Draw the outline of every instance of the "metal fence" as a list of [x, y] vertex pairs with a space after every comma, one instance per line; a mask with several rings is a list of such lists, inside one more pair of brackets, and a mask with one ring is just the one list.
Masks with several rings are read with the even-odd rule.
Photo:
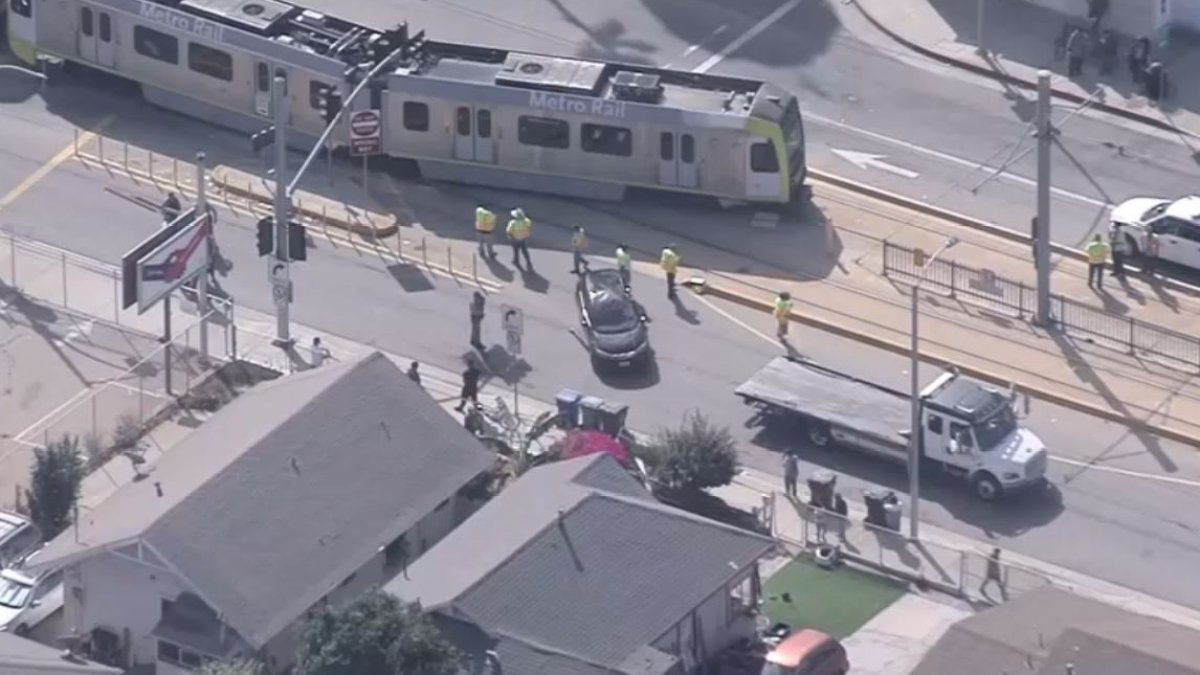
[[[918, 264], [919, 250], [884, 241], [883, 274], [887, 278], [904, 283], [914, 283], [923, 276], [922, 287], [974, 305], [1010, 313], [1020, 320], [1032, 319], [1036, 313], [1036, 286], [999, 276], [990, 270], [968, 266], [952, 260], [935, 259], [922, 270], [925, 260]], [[1137, 319], [1108, 312], [1101, 308], [1052, 293], [1050, 309], [1054, 327], [1065, 334], [1083, 337], [1103, 346], [1139, 356], [1155, 357], [1169, 363], [1200, 370], [1200, 338]]]

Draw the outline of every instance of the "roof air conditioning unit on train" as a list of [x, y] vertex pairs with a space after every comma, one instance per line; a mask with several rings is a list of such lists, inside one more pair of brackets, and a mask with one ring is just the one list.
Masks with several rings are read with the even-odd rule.
[[663, 90], [659, 75], [648, 73], [637, 73], [630, 71], [619, 71], [613, 76], [612, 81], [613, 95], [619, 100], [647, 103], [657, 103], [661, 98]]

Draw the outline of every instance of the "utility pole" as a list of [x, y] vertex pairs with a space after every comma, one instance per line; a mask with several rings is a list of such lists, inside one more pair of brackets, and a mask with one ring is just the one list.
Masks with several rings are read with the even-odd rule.
[[288, 120], [286, 88], [287, 84], [285, 77], [277, 75], [273, 81], [274, 145], [275, 155], [274, 234], [274, 255], [268, 262], [268, 280], [275, 286], [285, 287], [284, 297], [275, 299], [277, 325], [275, 345], [289, 348], [293, 343], [290, 334], [289, 304], [291, 300], [288, 225], [290, 221], [290, 193], [286, 179], [287, 161], [286, 131]]
[[986, 0], [978, 0], [977, 9], [977, 44], [976, 53], [981, 56], [986, 56], [987, 52], [985, 44], [985, 8]]
[[1037, 282], [1036, 312], [1035, 321], [1038, 326], [1047, 327], [1052, 325], [1050, 294], [1050, 274], [1051, 226], [1050, 199], [1051, 177], [1051, 154], [1054, 131], [1051, 121], [1051, 73], [1046, 70], [1039, 70], [1038, 75], [1037, 135], [1037, 231], [1032, 233], [1035, 238], [1035, 263]]
[[197, 282], [198, 308], [201, 317], [200, 328], [200, 352], [202, 360], [207, 360], [209, 356], [208, 329], [208, 317], [210, 308], [208, 293], [208, 270], [213, 263], [213, 255], [215, 236], [215, 224], [209, 215], [208, 211], [206, 191], [206, 158], [205, 153], [199, 151], [196, 155], [196, 188], [197, 192], [195, 212], [200, 217], [205, 219], [205, 225], [207, 232], [204, 243], [205, 270], [199, 275]]

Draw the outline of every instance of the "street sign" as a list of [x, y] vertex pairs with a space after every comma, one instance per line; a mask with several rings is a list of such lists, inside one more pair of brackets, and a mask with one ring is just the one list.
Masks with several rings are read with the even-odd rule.
[[516, 358], [521, 356], [522, 346], [522, 338], [519, 333], [509, 332], [506, 335], [507, 349], [511, 357]]
[[291, 287], [288, 271], [288, 266], [282, 262], [271, 258], [268, 262], [269, 279], [272, 289], [272, 297], [276, 305], [281, 307], [286, 305], [291, 301], [290, 285]]
[[[139, 313], [144, 313], [159, 300], [186, 282], [205, 272], [209, 264], [210, 248], [207, 243], [211, 232], [210, 220], [207, 214], [196, 215], [190, 208], [188, 212], [194, 219], [181, 227], [163, 243], [136, 261], [137, 301]], [[167, 231], [174, 229], [174, 221]]]
[[357, 156], [374, 155], [382, 152], [381, 128], [381, 116], [378, 110], [371, 109], [353, 112], [349, 120], [350, 135], [350, 150], [352, 155]]
[[514, 334], [518, 336], [523, 335], [523, 314], [522, 310], [510, 305], [502, 305], [501, 318], [502, 316], [502, 327], [506, 334]]

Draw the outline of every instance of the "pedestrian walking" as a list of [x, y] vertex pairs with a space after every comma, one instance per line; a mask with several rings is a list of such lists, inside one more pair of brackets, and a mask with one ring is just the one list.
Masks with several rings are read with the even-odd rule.
[[630, 289], [631, 285], [631, 266], [632, 260], [626, 245], [622, 243], [616, 248], [616, 261], [619, 274], [626, 289]]
[[494, 248], [494, 234], [496, 218], [493, 212], [481, 205], [476, 207], [475, 220], [475, 227], [480, 255], [494, 259], [496, 255]]
[[777, 338], [784, 342], [787, 338], [791, 314], [793, 306], [790, 293], [786, 291], [781, 291], [776, 298], [774, 304], [773, 314], [777, 322]]
[[1124, 263], [1128, 260], [1132, 247], [1128, 237], [1125, 233], [1123, 229], [1118, 226], [1113, 228], [1110, 232], [1110, 242], [1113, 272], [1113, 275], [1120, 280], [1124, 280], [1126, 276], [1124, 267]]
[[784, 458], [784, 478], [785, 492], [788, 497], [797, 497], [798, 493], [797, 486], [799, 469], [797, 455], [793, 452], [786, 452]]
[[979, 588], [980, 595], [987, 595], [985, 589], [992, 583], [995, 583], [1000, 592], [1002, 600], [1007, 600], [1007, 593], [1006, 584], [1002, 574], [1001, 564], [1000, 559], [1001, 555], [1001, 551], [998, 547], [993, 549], [987, 558], [985, 577]]
[[1127, 58], [1127, 62], [1130, 72], [1132, 81], [1136, 84], [1143, 81], [1144, 72], [1149, 58], [1151, 44], [1149, 39], [1145, 37], [1141, 37], [1136, 40], [1131, 48]]
[[1104, 267], [1109, 258], [1110, 246], [1102, 239], [1100, 234], [1095, 234], [1085, 249], [1088, 261], [1088, 286], [1098, 290], [1102, 288], [1103, 282]]
[[531, 271], [533, 268], [528, 247], [528, 242], [531, 236], [532, 222], [519, 207], [510, 212], [511, 217], [506, 228], [506, 233], [512, 246], [513, 266], [520, 267], [520, 255], [523, 254], [527, 266]]
[[581, 274], [586, 269], [588, 264], [584, 255], [588, 246], [588, 241], [583, 226], [577, 225], [574, 228], [571, 242], [573, 257], [573, 273], [577, 275]]
[[837, 517], [836, 521], [839, 541], [846, 542], [846, 533], [848, 522], [848, 505], [841, 493], [834, 493], [833, 510]]
[[412, 361], [408, 370], [407, 375], [410, 380], [419, 386], [421, 385], [421, 376], [419, 372], [419, 363], [416, 361]]
[[666, 275], [667, 283], [667, 297], [671, 299], [676, 299], [676, 277], [679, 261], [679, 256], [675, 250], [675, 244], [670, 244], [663, 249], [660, 260], [660, 265]]
[[1146, 235], [1144, 251], [1142, 253], [1142, 271], [1146, 276], [1154, 278], [1159, 258], [1159, 235], [1150, 229]]
[[164, 221], [164, 226], [174, 221], [180, 215], [182, 208], [181, 204], [177, 196], [174, 192], [169, 192], [160, 208], [161, 213]]
[[319, 337], [314, 337], [310, 347], [310, 367], [315, 368], [319, 367], [323, 364], [325, 360], [331, 358], [331, 353], [322, 343]]
[[485, 313], [485, 296], [479, 291], [474, 291], [469, 308], [470, 330], [470, 345], [482, 351], [484, 346], [481, 340], [481, 328]]
[[462, 374], [462, 384], [459, 403], [455, 410], [461, 412], [469, 401], [478, 406], [478, 389], [481, 372], [476, 366], [474, 360], [470, 360], [466, 368]]
[[1072, 31], [1067, 43], [1068, 63], [1068, 73], [1069, 77], [1074, 77], [1082, 75], [1084, 61], [1088, 52], [1089, 47], [1087, 35], [1081, 30], [1077, 28]]

